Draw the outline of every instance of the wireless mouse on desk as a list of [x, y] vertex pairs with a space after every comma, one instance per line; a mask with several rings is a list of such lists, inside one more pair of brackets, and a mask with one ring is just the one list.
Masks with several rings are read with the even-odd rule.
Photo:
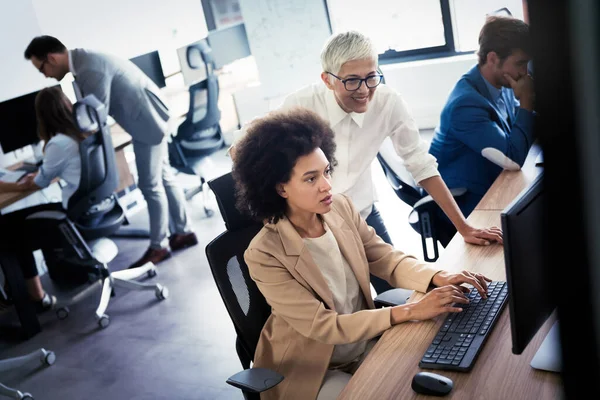
[[447, 394], [452, 390], [453, 386], [452, 380], [441, 375], [429, 372], [418, 372], [413, 378], [411, 386], [414, 391], [420, 394], [435, 396], [443, 396]]

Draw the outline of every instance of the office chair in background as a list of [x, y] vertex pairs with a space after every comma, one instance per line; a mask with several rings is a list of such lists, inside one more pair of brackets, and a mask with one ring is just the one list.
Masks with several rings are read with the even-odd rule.
[[[56, 359], [55, 355], [52, 351], [48, 351], [42, 348], [23, 356], [8, 359], [0, 360], [0, 373], [13, 370], [28, 364], [36, 360], [40, 361], [42, 365], [49, 366], [53, 365]], [[6, 386], [0, 383], [0, 396], [21, 400], [34, 400], [33, 396], [29, 393], [24, 393], [18, 390]]]
[[57, 314], [60, 320], [66, 318], [69, 313], [68, 305], [76, 302], [92, 293], [100, 286], [102, 290], [100, 302], [95, 314], [99, 327], [106, 328], [110, 321], [105, 312], [115, 287], [131, 290], [153, 290], [158, 299], [163, 300], [169, 296], [167, 288], [159, 284], [142, 283], [134, 280], [144, 275], [157, 276], [156, 267], [150, 262], [141, 267], [114, 272], [110, 272], [107, 265], [118, 254], [118, 249], [114, 242], [106, 237], [117, 231], [125, 219], [125, 214], [114, 193], [118, 185], [118, 175], [112, 141], [106, 121], [106, 108], [92, 95], [86, 97], [75, 104], [73, 108], [76, 121], [81, 132], [94, 132], [80, 143], [81, 175], [79, 187], [69, 200], [67, 212], [51, 211], [43, 211], [30, 215], [27, 219], [49, 219], [61, 221], [59, 228], [64, 244], [62, 248], [44, 252], [49, 268], [69, 268], [73, 270], [86, 271], [95, 283], [66, 301], [60, 299]]
[[[432, 262], [436, 261], [439, 256], [438, 242], [445, 248], [455, 234], [455, 230], [449, 228], [438, 220], [436, 213], [439, 207], [432, 197], [419, 187], [410, 173], [406, 170], [400, 157], [396, 154], [391, 141], [388, 137], [380, 148], [377, 158], [382, 167], [386, 177], [397, 196], [405, 203], [412, 207], [408, 217], [409, 223], [414, 230], [421, 235], [422, 248], [425, 261]], [[466, 194], [466, 188], [449, 189], [453, 197], [457, 199]], [[431, 255], [427, 244], [429, 240], [433, 250], [433, 256]]]
[[[216, 284], [236, 331], [236, 351], [244, 370], [230, 377], [226, 382], [231, 385], [241, 389], [246, 400], [258, 400], [261, 393], [279, 384], [285, 378], [272, 370], [261, 368], [251, 368], [261, 331], [271, 313], [271, 309], [250, 275], [244, 259], [244, 253], [254, 236], [261, 230], [263, 225], [252, 220], [238, 211], [235, 205], [235, 194], [234, 181], [230, 172], [207, 183], [216, 196], [218, 206], [226, 226], [226, 230], [206, 246], [206, 255]], [[392, 289], [381, 294], [374, 300], [377, 307], [390, 306], [403, 304], [412, 292], [404, 289]]]
[[186, 199], [190, 199], [201, 191], [204, 196], [204, 209], [207, 216], [211, 216], [215, 213], [207, 207], [208, 201], [208, 190], [202, 166], [203, 161], [209, 156], [224, 147], [225, 143], [220, 124], [221, 113], [218, 107], [219, 88], [218, 77], [214, 72], [215, 66], [210, 47], [203, 40], [187, 48], [187, 61], [191, 69], [206, 68], [206, 79], [193, 84], [189, 88], [190, 99], [189, 108], [186, 118], [178, 128], [177, 134], [173, 136], [169, 146], [169, 152], [171, 165], [181, 172], [192, 175], [197, 175], [201, 178], [199, 187], [186, 190]]

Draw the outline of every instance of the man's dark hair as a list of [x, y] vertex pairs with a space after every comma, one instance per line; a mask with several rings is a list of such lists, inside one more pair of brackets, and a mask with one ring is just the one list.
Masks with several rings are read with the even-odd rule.
[[49, 53], [61, 53], [67, 50], [63, 43], [56, 38], [51, 36], [43, 35], [34, 38], [27, 47], [24, 53], [25, 59], [30, 60], [33, 56], [38, 59], [42, 60], [46, 59]]
[[494, 16], [487, 19], [479, 34], [479, 46], [478, 57], [480, 66], [486, 64], [487, 56], [490, 52], [496, 52], [500, 60], [504, 60], [515, 51], [521, 50], [530, 56], [531, 52], [531, 45], [529, 33], [529, 26], [524, 22], [518, 19], [509, 17]]
[[328, 123], [315, 113], [302, 107], [291, 110], [273, 112], [251, 123], [244, 138], [235, 147], [235, 159], [232, 172], [236, 185], [237, 209], [257, 220], [275, 223], [285, 215], [287, 203], [276, 191], [276, 185], [289, 181], [298, 158], [309, 154], [318, 148], [322, 150], [332, 167], [337, 164], [334, 157], [335, 149], [334, 135]]

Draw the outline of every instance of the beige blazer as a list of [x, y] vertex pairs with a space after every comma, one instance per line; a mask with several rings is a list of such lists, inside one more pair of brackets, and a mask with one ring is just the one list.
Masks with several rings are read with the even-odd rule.
[[272, 308], [272, 313], [262, 330], [254, 359], [254, 366], [273, 369], [283, 375], [284, 379], [279, 385], [261, 395], [262, 399], [310, 400], [316, 398], [329, 364], [334, 345], [367, 340], [378, 336], [391, 327], [390, 308], [375, 309], [371, 296], [369, 272], [387, 281], [394, 287], [401, 287], [425, 292], [434, 274], [439, 270], [386, 244], [365, 221], [354, 208], [350, 200], [345, 195], [334, 195], [332, 211], [322, 216], [338, 242], [341, 251], [355, 274], [369, 309], [350, 314], [338, 315], [335, 310], [332, 294], [324, 278], [300, 236], [290, 222], [285, 218], [274, 224], [267, 224], [252, 241], [245, 253], [245, 260], [249, 267], [251, 276]]

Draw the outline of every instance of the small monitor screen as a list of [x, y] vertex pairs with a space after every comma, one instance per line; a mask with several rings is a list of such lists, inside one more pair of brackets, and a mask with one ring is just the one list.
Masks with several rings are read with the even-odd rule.
[[[35, 144], [39, 142], [38, 129], [35, 107], [35, 99], [39, 91], [37, 91], [5, 101], [0, 104], [0, 121], [2, 121], [0, 128], [0, 145], [4, 153], [11, 152], [29, 145]], [[61, 88], [60, 84], [55, 86]]]
[[165, 78], [160, 58], [158, 50], [129, 59], [139, 68], [160, 88], [162, 88], [166, 86]]
[[218, 69], [237, 60], [247, 57], [251, 55], [248, 39], [244, 24], [241, 23], [217, 30], [209, 31], [208, 36], [208, 43], [212, 50], [212, 54], [215, 62], [215, 67]]

